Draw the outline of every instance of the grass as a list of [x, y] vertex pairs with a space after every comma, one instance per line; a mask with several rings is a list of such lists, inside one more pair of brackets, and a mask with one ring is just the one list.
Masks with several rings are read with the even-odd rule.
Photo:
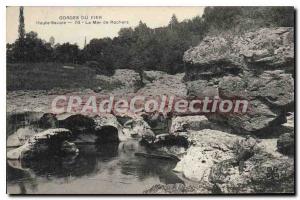
[[[112, 86], [103, 80], [95, 79], [96, 75], [96, 71], [95, 70], [83, 65], [70, 64], [52, 63], [19, 63], [15, 64], [7, 64], [7, 91], [20, 90], [49, 90], [55, 88], [62, 88], [66, 89], [79, 88], [91, 88], [100, 87], [104, 89], [115, 89], [112, 87], [118, 87], [118, 84]], [[65, 66], [72, 66], [74, 69], [66, 68], [62, 67]]]

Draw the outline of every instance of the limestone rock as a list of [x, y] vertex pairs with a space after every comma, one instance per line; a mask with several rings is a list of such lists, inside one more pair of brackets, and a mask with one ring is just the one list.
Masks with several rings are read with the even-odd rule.
[[243, 71], [243, 59], [236, 54], [235, 49], [232, 48], [231, 45], [233, 38], [230, 37], [226, 38], [221, 36], [217, 37], [211, 37], [209, 36], [205, 38], [199, 45], [188, 50], [184, 54], [183, 59], [186, 64], [186, 71], [185, 80], [189, 80], [191, 81], [199, 79], [206, 80], [217, 77], [220, 77], [227, 74], [237, 75]]
[[157, 135], [157, 134], [166, 133], [169, 131], [169, 127], [171, 122], [170, 118], [166, 115], [164, 115], [160, 113], [156, 112], [157, 113], [143, 113], [142, 116], [145, 122], [147, 122], [151, 128], [152, 131]]
[[155, 185], [149, 189], [143, 192], [145, 194], [207, 194], [211, 193], [209, 186], [203, 184], [201, 185], [196, 186], [190, 185], [185, 185], [181, 183], [175, 183], [177, 184], [173, 184], [161, 185], [162, 184]]
[[220, 116], [225, 118], [226, 122], [231, 126], [241, 130], [240, 132], [246, 131], [247, 132], [254, 132], [265, 129], [272, 126], [281, 124], [285, 122], [285, 111], [293, 109], [294, 97], [294, 81], [291, 75], [285, 73], [281, 70], [276, 70], [274, 71], [266, 71], [259, 75], [258, 77], [252, 76], [245, 78], [226, 76], [222, 78], [219, 84], [219, 94], [222, 99], [233, 99], [237, 98], [248, 101], [248, 109], [246, 113], [241, 115], [234, 114], [225, 114]]
[[132, 137], [140, 137], [150, 142], [151, 141], [153, 141], [155, 137], [155, 135], [151, 129], [151, 128], [147, 122], [146, 122], [141, 118], [134, 118], [134, 119], [128, 121], [124, 124], [123, 133], [124, 131], [125, 135], [129, 135]]
[[249, 176], [250, 174], [250, 185], [255, 192], [274, 193], [294, 193], [294, 182], [295, 184], [294, 175], [295, 171], [293, 158], [282, 157], [280, 158], [275, 158], [266, 154], [266, 155], [257, 154], [257, 155], [250, 159], [249, 162], [252, 163], [253, 167], [250, 171]]
[[166, 72], [160, 71], [144, 71], [143, 74], [143, 78], [144, 84], [150, 83], [157, 80], [161, 78], [165, 75], [166, 75]]
[[189, 148], [185, 156], [181, 160], [177, 165], [173, 171], [182, 172], [185, 177], [191, 180], [199, 182], [208, 182], [211, 168], [217, 163], [223, 160], [235, 158], [235, 154], [233, 150], [236, 140], [242, 139], [242, 137], [215, 130], [205, 129], [204, 130], [191, 132], [188, 139], [193, 141], [194, 145]]
[[[28, 111], [31, 109], [26, 108], [28, 109], [23, 109], [27, 111], [25, 111], [24, 111], [21, 109], [17, 111], [10, 112], [8, 111], [6, 115], [7, 120], [6, 135], [8, 136], [12, 134], [18, 130], [20, 128], [24, 128], [24, 126], [30, 125], [36, 123], [37, 123], [44, 113], [40, 112]], [[12, 104], [13, 104], [13, 107], [19, 108], [19, 105], [16, 106], [15, 103], [18, 102], [25, 102], [24, 104], [30, 103], [24, 100], [28, 100], [27, 96], [25, 94], [25, 97], [21, 95], [24, 95], [24, 91], [20, 91], [19, 93], [15, 91], [13, 92], [18, 94], [17, 96], [16, 94], [9, 98], [14, 99]], [[23, 97], [17, 100], [15, 99], [19, 96]], [[31, 103], [33, 102], [31, 101], [30, 101]]]
[[150, 144], [153, 146], [157, 148], [161, 148], [166, 147], [166, 148], [171, 147], [176, 147], [180, 148], [182, 147], [186, 149], [189, 145], [188, 136], [185, 134], [181, 132], [182, 133], [177, 133], [176, 135], [172, 134], [162, 134], [156, 135], [155, 140]]
[[112, 76], [98, 75], [97, 74], [96, 79], [103, 81], [103, 85], [100, 85], [101, 89], [101, 91], [97, 90], [97, 88], [94, 90], [98, 92], [102, 92], [106, 89], [107, 90], [119, 90], [119, 91], [123, 90], [127, 92], [134, 92], [141, 87], [141, 79], [138, 73], [133, 70], [127, 69], [117, 69], [113, 75]]
[[[210, 182], [218, 189], [220, 193], [252, 193], [254, 192], [249, 186], [248, 188], [247, 182], [245, 177], [240, 175], [239, 166], [240, 165], [234, 162], [230, 159], [228, 159], [220, 162], [213, 166], [210, 172], [209, 179]], [[247, 171], [249, 169], [243, 169]]]
[[[241, 60], [241, 58], [235, 53], [234, 49], [230, 48], [233, 38], [228, 36], [229, 37], [221, 37], [223, 36], [215, 37], [207, 36], [207, 37], [203, 39], [201, 43], [199, 45], [188, 50], [184, 53], [183, 60], [187, 63], [196, 64], [200, 66], [211, 65], [217, 64], [220, 63], [225, 63], [229, 66], [230, 65], [237, 66]], [[215, 69], [211, 69], [214, 70], [218, 70], [216, 67]]]
[[58, 128], [60, 129], [49, 129], [45, 131], [41, 132], [30, 137], [25, 143], [25, 144], [15, 149], [11, 150], [7, 152], [7, 158], [10, 159], [25, 159], [32, 158], [46, 154], [52, 154], [63, 153], [65, 152], [61, 151], [63, 148], [63, 144], [65, 145], [64, 141], [70, 138], [72, 134], [71, 133], [68, 129]]
[[111, 127], [114, 128], [117, 132], [119, 140], [120, 141], [124, 141], [131, 137], [128, 135], [124, 132], [123, 132], [121, 124], [120, 124], [115, 116], [111, 114], [106, 114], [104, 115], [97, 116], [92, 120], [94, 120], [95, 126], [95, 132], [104, 131], [106, 131], [103, 129], [110, 129], [107, 127]]
[[247, 63], [251, 63], [253, 67], [261, 66], [257, 64], [263, 64], [270, 67], [275, 68], [281, 66], [285, 68], [291, 68], [293, 64], [294, 60], [294, 29], [291, 27], [280, 27], [276, 28], [263, 28], [253, 32], [246, 33], [243, 37], [242, 41], [236, 42], [240, 52], [245, 58]]
[[224, 98], [241, 97], [248, 100], [256, 99], [260, 100], [264, 103], [276, 108], [281, 107], [287, 107], [294, 103], [294, 81], [292, 75], [284, 73], [284, 71], [280, 70], [276, 70], [272, 71], [265, 71], [261, 74], [257, 76], [252, 76], [243, 78], [228, 76], [222, 78], [219, 84], [219, 89], [220, 97]]
[[221, 35], [214, 37], [207, 37], [197, 46], [188, 50], [184, 54], [184, 60], [186, 63], [186, 74], [185, 78], [187, 86], [188, 94], [190, 98], [219, 95], [223, 99], [233, 100], [234, 99], [247, 100], [250, 107], [245, 114], [240, 115], [234, 114], [218, 114], [207, 117], [212, 120], [217, 120], [218, 122], [225, 123], [240, 133], [270, 134], [272, 126], [285, 123], [285, 113], [294, 109], [294, 32], [293, 28], [285, 27], [279, 27], [277, 28], [262, 28], [253, 32], [248, 32], [239, 36], [235, 35]]
[[294, 183], [294, 163], [292, 158], [281, 156], [274, 156], [265, 151], [265, 149], [257, 149], [254, 155], [248, 159], [237, 163], [236, 160], [230, 159], [222, 161], [213, 166], [210, 172], [209, 180], [213, 185], [219, 189], [221, 193], [260, 193], [293, 193]]
[[29, 126], [28, 127], [20, 128], [14, 133], [12, 135], [8, 136], [7, 141], [7, 147], [17, 147], [22, 145], [25, 144], [28, 139], [35, 134], [39, 133], [37, 132], [40, 130], [33, 127]]
[[222, 76], [225, 74], [237, 75], [248, 68], [260, 71], [268, 69], [282, 69], [290, 72], [293, 71], [294, 63], [294, 30], [290, 27], [280, 27], [276, 28], [262, 28], [253, 32], [248, 32], [240, 36], [226, 35], [214, 37], [209, 36], [203, 39], [199, 45], [188, 50], [184, 54], [183, 59], [187, 64], [186, 79], [189, 80], [205, 79], [218, 76]]
[[160, 96], [164, 95], [171, 96], [171, 95], [179, 97], [185, 97], [187, 92], [185, 84], [182, 81], [184, 74], [180, 73], [182, 74], [177, 74], [173, 75], [165, 74], [163, 75], [158, 79], [148, 84], [147, 84], [137, 92], [137, 94], [146, 96]]
[[173, 134], [177, 132], [185, 132], [188, 130], [200, 130], [208, 128], [210, 128], [210, 123], [206, 117], [202, 115], [197, 115], [193, 116], [181, 116], [173, 117], [172, 120], [170, 129], [169, 133]]
[[210, 82], [206, 80], [198, 80], [186, 82], [187, 89], [187, 93], [188, 97], [193, 98], [197, 98], [201, 99], [205, 97], [212, 97], [219, 96], [218, 87], [218, 80], [215, 79], [215, 80], [210, 81]]

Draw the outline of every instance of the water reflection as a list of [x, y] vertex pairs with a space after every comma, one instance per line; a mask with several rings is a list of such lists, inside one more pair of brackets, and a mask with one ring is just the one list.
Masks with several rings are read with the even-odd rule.
[[[126, 142], [116, 143], [110, 143], [94, 145], [78, 145], [79, 153], [77, 156], [69, 157], [51, 157], [36, 161], [28, 161], [24, 162], [16, 161], [8, 161], [7, 169], [8, 193], [44, 193], [44, 188], [47, 188], [47, 193], [114, 193], [120, 192], [118, 186], [123, 187], [124, 191], [130, 193], [140, 193], [151, 185], [162, 183], [166, 184], [179, 183], [184, 183], [172, 171], [176, 164], [174, 161], [157, 159], [152, 159], [134, 156], [134, 152], [144, 152], [151, 153], [149, 149], [145, 149], [145, 147], [141, 146], [137, 140], [131, 140]], [[96, 184], [92, 180], [96, 180], [98, 185], [105, 185], [106, 188], [102, 190], [100, 187], [90, 187], [85, 190], [81, 188], [75, 188], [79, 185], [92, 185]], [[72, 185], [73, 189], [70, 189]]]

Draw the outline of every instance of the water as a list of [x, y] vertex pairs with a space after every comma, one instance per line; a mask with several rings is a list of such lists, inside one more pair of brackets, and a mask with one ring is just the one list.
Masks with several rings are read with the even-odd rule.
[[63, 157], [47, 157], [39, 160], [22, 162], [18, 161], [7, 161], [7, 192], [11, 194], [121, 194], [133, 194], [140, 193], [156, 184], [166, 184], [183, 183], [183, 180], [178, 177], [172, 170], [176, 166], [176, 161], [138, 157], [133, 154], [136, 152], [143, 152], [152, 153], [151, 151], [140, 145], [137, 139], [132, 139], [128, 141], [119, 143], [100, 144], [96, 145], [92, 144], [78, 145], [80, 153], [76, 156]]

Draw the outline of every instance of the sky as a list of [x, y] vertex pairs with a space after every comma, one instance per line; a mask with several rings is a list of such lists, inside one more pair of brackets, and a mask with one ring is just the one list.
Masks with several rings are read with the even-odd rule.
[[[82, 48], [84, 45], [85, 36], [88, 44], [90, 39], [97, 38], [110, 37], [112, 38], [118, 35], [119, 28], [130, 27], [134, 27], [138, 24], [140, 20], [147, 24], [148, 27], [154, 28], [164, 26], [168, 24], [173, 14], [175, 14], [180, 22], [185, 19], [191, 19], [196, 16], [203, 15], [204, 7], [24, 7], [25, 29], [26, 32], [33, 31], [37, 32], [40, 38], [48, 41], [52, 35], [55, 39], [55, 43], [63, 43], [65, 42], [76, 43]], [[7, 33], [7, 42], [12, 43], [18, 38], [18, 29], [19, 7], [7, 7], [6, 11]], [[93, 24], [93, 21], [97, 21], [98, 24]]]

